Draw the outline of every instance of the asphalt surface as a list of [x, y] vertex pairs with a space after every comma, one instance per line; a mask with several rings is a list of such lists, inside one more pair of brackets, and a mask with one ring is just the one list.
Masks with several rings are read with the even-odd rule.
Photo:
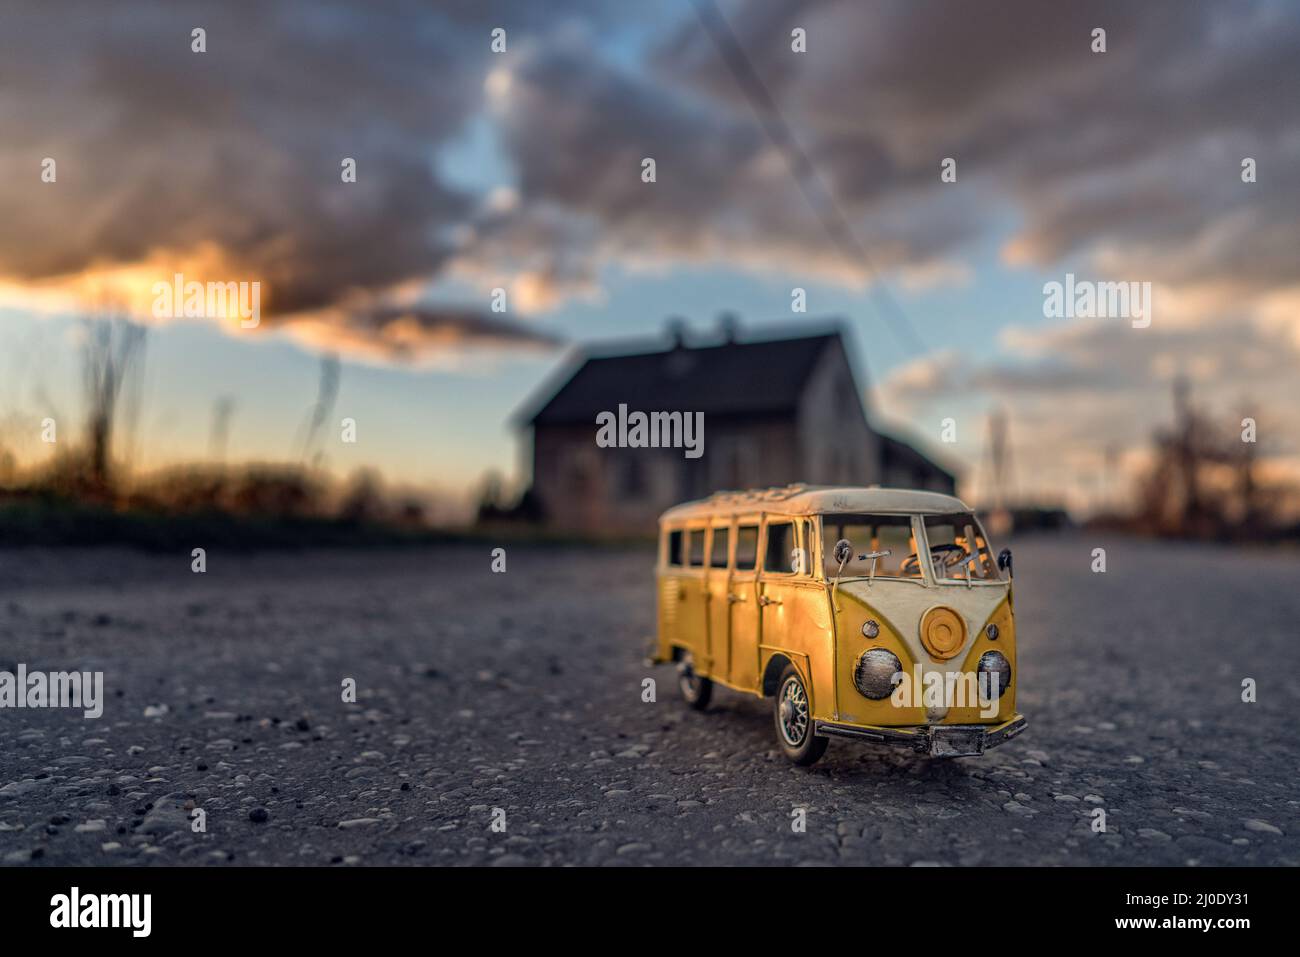
[[[721, 690], [706, 714], [681, 704], [670, 667], [645, 668], [639, 655], [655, 619], [650, 552], [510, 547], [505, 574], [492, 573], [488, 546], [378, 552], [307, 552], [241, 557], [209, 552], [207, 574], [192, 574], [189, 558], [109, 550], [0, 550], [0, 670], [103, 670], [106, 706], [98, 721], [69, 710], [0, 710], [0, 859], [5, 864], [256, 865], [489, 864], [1294, 865], [1300, 863], [1300, 752], [1295, 733], [1300, 697], [1300, 555], [1071, 537], [1015, 543], [1021, 709], [1031, 722], [1021, 737], [979, 758], [935, 760], [837, 739], [813, 769], [794, 768], [775, 750], [769, 703]], [[1091, 573], [1092, 548], [1107, 547], [1107, 573]], [[1242, 679], [1257, 681], [1257, 702], [1242, 702]], [[645, 677], [657, 680], [657, 701], [641, 700]], [[346, 677], [356, 680], [356, 703], [341, 700]], [[205, 811], [206, 831], [193, 831], [191, 808]], [[1093, 832], [1094, 807], [1105, 810], [1106, 833]]]

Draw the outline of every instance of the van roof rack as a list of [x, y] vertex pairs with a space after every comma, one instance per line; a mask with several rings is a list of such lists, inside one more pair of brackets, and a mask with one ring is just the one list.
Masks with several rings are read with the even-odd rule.
[[782, 501], [808, 490], [808, 486], [803, 483], [792, 483], [785, 486], [774, 486], [766, 488], [743, 490], [722, 490], [715, 492], [708, 497], [707, 501], [717, 503], [730, 503]]

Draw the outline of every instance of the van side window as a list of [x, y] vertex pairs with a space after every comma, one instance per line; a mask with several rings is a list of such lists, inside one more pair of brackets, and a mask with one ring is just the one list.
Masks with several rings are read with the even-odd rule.
[[714, 527], [710, 563], [712, 568], [726, 568], [728, 564], [728, 553], [730, 528], [725, 527]]
[[696, 529], [688, 531], [688, 565], [692, 567], [702, 567], [704, 563], [704, 547], [705, 529]]
[[771, 573], [788, 574], [798, 570], [793, 565], [794, 558], [792, 554], [794, 545], [793, 524], [787, 520], [780, 522], [769, 522], [767, 529], [767, 539], [763, 570]]
[[739, 571], [750, 571], [755, 569], [757, 560], [758, 527], [754, 525], [742, 525], [737, 528], [736, 555], [735, 569]]
[[682, 562], [682, 550], [683, 532], [680, 530], [673, 530], [668, 533], [667, 564], [671, 566], [680, 566]]

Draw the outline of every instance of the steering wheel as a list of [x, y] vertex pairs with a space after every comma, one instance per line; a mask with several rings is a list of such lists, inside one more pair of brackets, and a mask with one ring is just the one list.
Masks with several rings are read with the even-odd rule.
[[970, 554], [963, 546], [953, 543], [933, 546], [931, 549], [932, 557], [941, 559], [945, 567], [952, 567], [970, 558]]
[[[930, 550], [933, 558], [941, 558], [945, 567], [952, 567], [970, 558], [970, 554], [963, 546], [953, 543], [932, 546]], [[906, 573], [919, 571], [919, 560], [916, 553], [912, 553], [900, 563], [900, 573]]]

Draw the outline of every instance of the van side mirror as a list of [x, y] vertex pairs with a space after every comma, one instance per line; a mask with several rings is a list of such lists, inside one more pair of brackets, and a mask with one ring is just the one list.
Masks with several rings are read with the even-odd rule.
[[842, 566], [849, 561], [852, 556], [853, 550], [851, 542], [846, 539], [841, 539], [834, 545], [833, 556], [838, 566]]
[[1004, 548], [999, 553], [997, 559], [997, 564], [999, 568], [1007, 571], [1009, 577], [1014, 577], [1013, 569], [1012, 553], [1009, 548]]

